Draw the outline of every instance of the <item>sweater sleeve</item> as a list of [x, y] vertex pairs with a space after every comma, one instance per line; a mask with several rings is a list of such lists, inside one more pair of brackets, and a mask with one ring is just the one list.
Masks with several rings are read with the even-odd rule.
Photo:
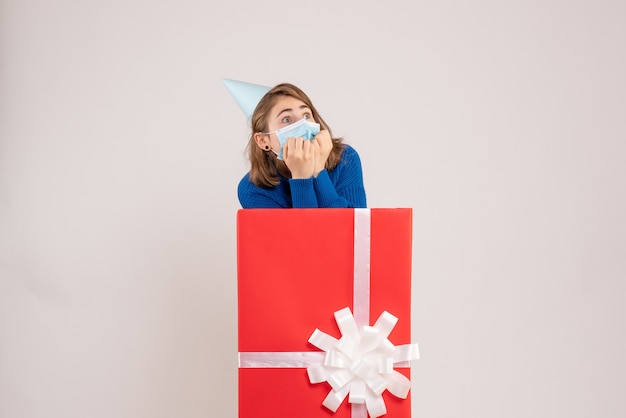
[[254, 186], [249, 179], [249, 174], [246, 174], [239, 184], [238, 189], [238, 198], [243, 209], [256, 208], [280, 208], [287, 207], [278, 193], [273, 193], [269, 190]]
[[309, 178], [307, 179], [289, 179], [289, 183], [290, 187], [292, 204], [292, 208], [318, 208], [318, 202], [314, 187], [314, 178]]
[[356, 151], [352, 148], [346, 145], [342, 155], [341, 161], [333, 171], [334, 182], [327, 170], [322, 170], [314, 180], [314, 185], [319, 207], [328, 208], [366, 208], [366, 197], [363, 182], [362, 169], [360, 159]]
[[238, 197], [241, 205], [244, 209], [253, 208], [318, 208], [318, 203], [313, 184], [313, 178], [305, 179], [292, 179], [286, 180], [277, 186], [269, 188], [260, 187], [256, 186], [249, 180], [249, 172], [240, 182], [238, 188]]

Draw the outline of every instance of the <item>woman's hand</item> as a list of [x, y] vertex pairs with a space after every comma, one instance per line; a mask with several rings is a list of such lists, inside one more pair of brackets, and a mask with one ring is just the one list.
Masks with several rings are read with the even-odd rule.
[[312, 141], [306, 140], [300, 137], [289, 137], [283, 148], [283, 159], [291, 173], [292, 179], [306, 179], [312, 177], [314, 173], [316, 158], [316, 150], [317, 146], [312, 143]]
[[333, 148], [333, 143], [332, 139], [328, 130], [321, 130], [315, 137], [312, 141], [314, 146], [315, 154], [315, 163], [314, 167], [313, 176], [317, 177], [317, 176], [325, 167], [326, 162]]

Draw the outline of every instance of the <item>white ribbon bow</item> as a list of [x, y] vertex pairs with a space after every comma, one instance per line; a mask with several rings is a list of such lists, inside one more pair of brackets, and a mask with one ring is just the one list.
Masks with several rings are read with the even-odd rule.
[[322, 403], [334, 413], [349, 394], [349, 403], [366, 405], [369, 415], [374, 418], [386, 414], [386, 407], [382, 394], [386, 390], [403, 400], [407, 397], [411, 384], [409, 379], [393, 369], [395, 365], [419, 358], [418, 344], [409, 344], [394, 346], [387, 338], [395, 326], [398, 319], [386, 311], [381, 314], [374, 326], [363, 326], [359, 332], [351, 310], [347, 307], [335, 312], [335, 319], [343, 336], [338, 340], [316, 328], [308, 342], [326, 352], [323, 364], [319, 364], [306, 368], [311, 383], [329, 382], [332, 389]]

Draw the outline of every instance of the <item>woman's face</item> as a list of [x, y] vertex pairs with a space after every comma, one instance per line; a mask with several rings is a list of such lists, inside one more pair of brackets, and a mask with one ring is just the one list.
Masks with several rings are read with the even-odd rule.
[[271, 109], [267, 117], [267, 131], [272, 134], [260, 136], [256, 142], [262, 149], [268, 144], [272, 150], [277, 153], [280, 149], [280, 144], [278, 139], [273, 132], [296, 122], [304, 118], [312, 122], [315, 122], [312, 114], [312, 110], [302, 101], [290, 96], [279, 96], [276, 102]]

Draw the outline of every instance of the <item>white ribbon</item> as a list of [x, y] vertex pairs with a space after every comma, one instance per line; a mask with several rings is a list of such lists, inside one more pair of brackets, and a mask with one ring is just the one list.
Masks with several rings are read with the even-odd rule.
[[[335, 312], [335, 319], [343, 336], [338, 340], [316, 328], [308, 341], [326, 353], [323, 363], [308, 367], [307, 372], [311, 383], [328, 382], [332, 388], [322, 404], [332, 411], [336, 411], [347, 396], [350, 404], [365, 404], [370, 417], [378, 417], [387, 413], [382, 393], [387, 390], [397, 397], [405, 399], [410, 389], [410, 380], [402, 374], [394, 370], [394, 365], [419, 358], [418, 344], [408, 344], [395, 347], [387, 338], [397, 323], [397, 318], [386, 311], [381, 314], [374, 326], [363, 326], [358, 330], [356, 321], [348, 307]], [[352, 417], [356, 418], [354, 408]]]
[[355, 209], [354, 220], [354, 282], [353, 299], [354, 315], [358, 326], [369, 325], [370, 297], [370, 259], [371, 225], [371, 213], [369, 209]]
[[398, 319], [386, 311], [381, 314], [374, 326], [369, 326], [370, 294], [370, 209], [355, 209], [354, 244], [354, 317], [348, 307], [335, 312], [335, 318], [342, 335], [339, 340], [317, 329], [311, 335], [309, 342], [324, 352], [239, 352], [239, 368], [306, 368], [311, 383], [329, 382], [332, 389], [324, 400], [322, 405], [335, 412], [347, 396], [352, 406], [352, 418], [367, 418], [367, 413], [373, 418], [386, 414], [386, 408], [382, 393], [386, 390], [400, 398], [405, 399], [410, 389], [410, 380], [400, 373], [394, 370], [394, 367], [410, 367], [410, 360], [419, 359], [418, 344], [408, 344], [395, 346], [387, 339]]

